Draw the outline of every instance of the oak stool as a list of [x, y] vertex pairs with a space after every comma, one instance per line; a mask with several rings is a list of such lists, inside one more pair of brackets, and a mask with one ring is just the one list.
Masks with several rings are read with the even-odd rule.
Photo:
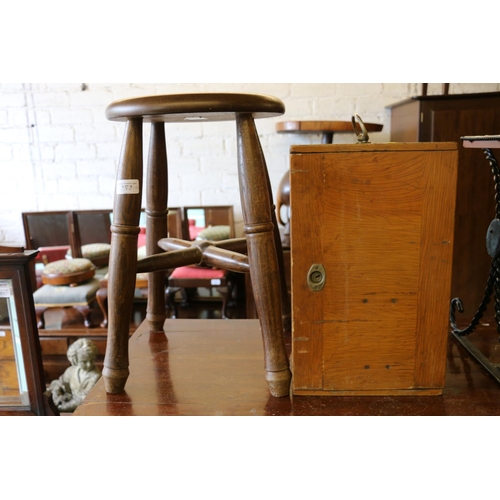
[[[137, 273], [149, 272], [147, 318], [150, 332], [162, 332], [165, 320], [165, 270], [193, 264], [202, 264], [238, 272], [250, 272], [263, 338], [266, 378], [271, 394], [280, 397], [288, 394], [291, 376], [283, 333], [283, 318], [290, 318], [288, 296], [284, 279], [281, 245], [267, 169], [254, 119], [278, 116], [285, 112], [284, 104], [275, 97], [263, 95], [210, 93], [147, 96], [116, 101], [108, 106], [105, 113], [109, 120], [126, 122], [124, 142], [118, 169], [114, 203], [108, 289], [108, 339], [103, 371], [104, 386], [108, 393], [123, 393], [129, 373], [128, 356], [129, 324]], [[168, 184], [165, 122], [202, 122], [235, 120], [236, 128], [239, 183], [244, 223], [245, 238], [216, 241], [188, 241], [167, 238]], [[146, 185], [146, 222], [147, 258], [137, 261], [137, 244], [142, 197], [143, 159], [142, 122], [151, 122], [150, 144]]]

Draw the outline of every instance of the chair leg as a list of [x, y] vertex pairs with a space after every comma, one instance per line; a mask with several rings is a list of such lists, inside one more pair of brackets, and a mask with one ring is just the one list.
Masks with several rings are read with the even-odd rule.
[[261, 326], [264, 346], [266, 377], [270, 391], [273, 396], [281, 397], [289, 394], [291, 375], [283, 334], [280, 279], [273, 224], [269, 208], [271, 206], [267, 181], [266, 166], [260, 143], [253, 119], [250, 114], [238, 114], [237, 119], [238, 157], [240, 188], [251, 278], [254, 288], [255, 302]]
[[115, 394], [123, 392], [129, 373], [128, 340], [136, 280], [137, 250], [141, 204], [143, 167], [142, 160], [142, 119], [133, 118], [127, 122], [124, 143], [117, 176], [117, 186], [115, 195], [113, 217], [108, 286], [108, 338], [102, 374], [106, 391]]
[[100, 325], [102, 328], [106, 328], [108, 324], [108, 320], [107, 301], [108, 295], [107, 288], [100, 288], [97, 292], [96, 294], [96, 298], [104, 318]]
[[35, 306], [36, 317], [37, 321], [37, 328], [40, 329], [45, 329], [45, 321], [44, 314], [47, 309], [46, 307], [37, 307]]
[[176, 292], [180, 289], [177, 287], [167, 287], [166, 294], [166, 300], [167, 306], [170, 312], [170, 318], [173, 319], [177, 319], [178, 317], [178, 311], [177, 307], [175, 303], [175, 296]]
[[73, 306], [82, 314], [84, 321], [84, 326], [87, 328], [93, 328], [93, 325], [90, 319], [91, 311], [91, 309], [89, 305], [85, 305], [87, 306]]
[[229, 286], [224, 287], [216, 288], [217, 292], [221, 295], [222, 299], [222, 303], [221, 316], [222, 319], [229, 319], [227, 315], [227, 310], [230, 294], [230, 290]]

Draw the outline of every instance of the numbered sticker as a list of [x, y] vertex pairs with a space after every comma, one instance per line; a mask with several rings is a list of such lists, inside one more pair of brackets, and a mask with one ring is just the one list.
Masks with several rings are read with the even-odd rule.
[[118, 180], [116, 187], [116, 193], [120, 195], [125, 194], [139, 194], [139, 180], [135, 179], [129, 180]]

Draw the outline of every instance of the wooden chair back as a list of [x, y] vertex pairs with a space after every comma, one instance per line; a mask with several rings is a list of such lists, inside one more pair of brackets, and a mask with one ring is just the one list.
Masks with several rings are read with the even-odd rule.
[[41, 247], [70, 245], [68, 218], [68, 211], [49, 211], [47, 212], [28, 212], [22, 213], [23, 225], [27, 249], [37, 249]]
[[70, 236], [70, 242], [72, 254], [75, 258], [82, 258], [81, 246], [94, 243], [111, 243], [111, 209], [105, 209], [103, 210], [96, 210], [74, 211], [68, 212]]

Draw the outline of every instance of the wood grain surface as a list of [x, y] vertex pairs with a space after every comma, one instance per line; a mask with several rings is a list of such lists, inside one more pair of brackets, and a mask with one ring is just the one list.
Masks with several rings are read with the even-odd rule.
[[[456, 146], [448, 144], [440, 147], [400, 146], [339, 146], [311, 147], [309, 155], [302, 152], [292, 154], [291, 182], [292, 224], [293, 369], [294, 390], [296, 394], [313, 391], [343, 394], [353, 392], [391, 393], [397, 391], [428, 390], [433, 394], [444, 385], [445, 352], [452, 258], [454, 191], [456, 179]], [[321, 292], [310, 291], [306, 281], [308, 269], [315, 263], [321, 263], [326, 271], [326, 285]]]

